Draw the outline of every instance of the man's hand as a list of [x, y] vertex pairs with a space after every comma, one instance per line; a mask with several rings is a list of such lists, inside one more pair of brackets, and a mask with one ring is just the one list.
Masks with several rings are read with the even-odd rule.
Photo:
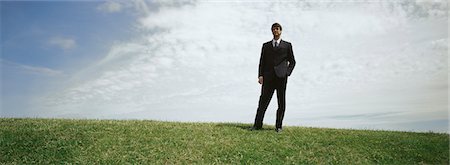
[[258, 78], [258, 82], [259, 84], [263, 84], [263, 76], [259, 76]]

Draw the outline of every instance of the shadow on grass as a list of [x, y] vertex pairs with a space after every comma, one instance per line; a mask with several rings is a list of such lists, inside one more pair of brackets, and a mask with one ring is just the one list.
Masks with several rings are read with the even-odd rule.
[[264, 127], [258, 130], [251, 130], [251, 129], [253, 125], [251, 124], [234, 123], [220, 123], [215, 125], [217, 126], [215, 127], [232, 127], [241, 129], [249, 131], [272, 131], [275, 129], [268, 126], [262, 126]]

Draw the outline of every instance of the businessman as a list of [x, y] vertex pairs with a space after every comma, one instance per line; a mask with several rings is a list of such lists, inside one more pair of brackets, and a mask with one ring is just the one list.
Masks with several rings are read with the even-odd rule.
[[262, 85], [260, 97], [254, 124], [251, 130], [258, 130], [262, 128], [264, 115], [275, 90], [277, 91], [278, 108], [276, 118], [275, 132], [282, 132], [282, 122], [284, 117], [286, 100], [285, 96], [288, 76], [290, 76], [296, 63], [294, 57], [291, 43], [288, 42], [281, 39], [282, 27], [279, 23], [275, 23], [270, 27], [273, 35], [273, 39], [263, 44], [260, 58], [258, 76], [258, 82]]

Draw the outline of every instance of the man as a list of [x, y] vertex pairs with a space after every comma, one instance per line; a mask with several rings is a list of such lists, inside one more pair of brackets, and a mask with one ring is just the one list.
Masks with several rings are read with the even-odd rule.
[[263, 44], [260, 58], [258, 76], [258, 82], [262, 85], [260, 98], [254, 124], [251, 130], [258, 130], [262, 128], [263, 120], [265, 112], [267, 108], [275, 90], [277, 91], [278, 108], [276, 118], [276, 132], [281, 132], [282, 128], [282, 123], [285, 111], [285, 94], [287, 82], [287, 77], [290, 76], [293, 70], [296, 63], [294, 57], [291, 43], [285, 41], [281, 39], [282, 28], [280, 24], [274, 23], [271, 28], [273, 36], [272, 40]]

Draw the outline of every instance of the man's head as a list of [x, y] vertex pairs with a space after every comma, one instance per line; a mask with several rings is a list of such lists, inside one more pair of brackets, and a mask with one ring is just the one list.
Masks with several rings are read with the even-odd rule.
[[278, 23], [274, 23], [271, 28], [272, 33], [275, 39], [277, 39], [281, 36], [282, 28], [280, 24]]

